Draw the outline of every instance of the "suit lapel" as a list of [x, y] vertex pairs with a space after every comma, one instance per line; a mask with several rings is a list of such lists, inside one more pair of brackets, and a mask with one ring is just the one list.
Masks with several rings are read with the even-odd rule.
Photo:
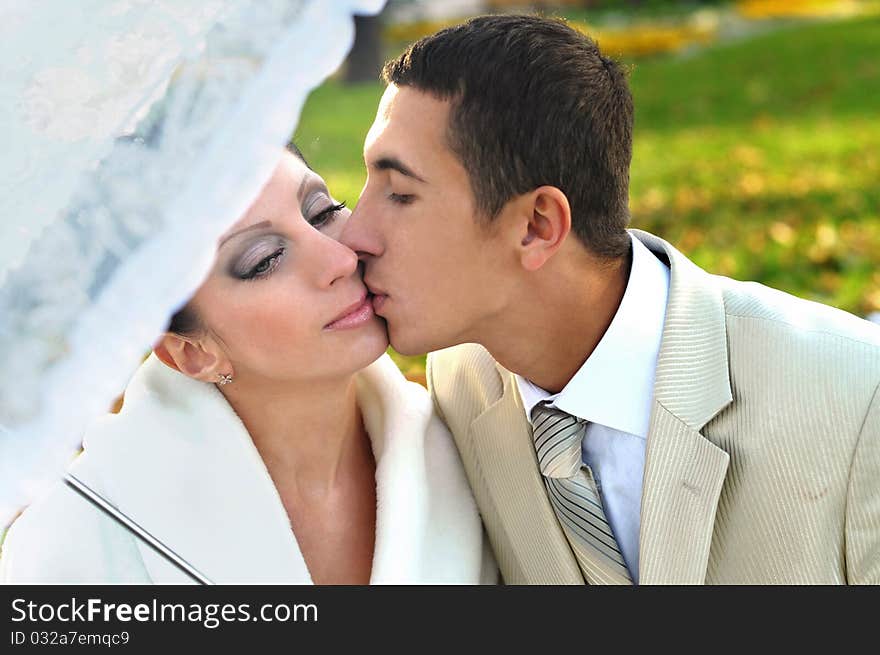
[[506, 571], [507, 582], [517, 584], [583, 584], [584, 580], [574, 556], [547, 497], [537, 462], [530, 429], [512, 374], [498, 365], [505, 386], [501, 398], [487, 408], [471, 425], [470, 436], [479, 467], [496, 511], [495, 516], [486, 516], [487, 526], [497, 539], [503, 540], [501, 559], [512, 556], [520, 576], [512, 576]]
[[660, 405], [656, 403], [648, 440], [642, 498], [640, 533], [640, 584], [703, 584], [705, 577], [717, 505], [728, 466], [729, 455], [679, 420]]
[[733, 401], [730, 383], [724, 306], [720, 291], [709, 276], [662, 239], [634, 229], [631, 233], [654, 252], [669, 260], [671, 272], [669, 298], [655, 380], [653, 410], [647, 443], [640, 523], [640, 584], [702, 584], [705, 578], [717, 506], [729, 463], [729, 455], [700, 433], [706, 423]]

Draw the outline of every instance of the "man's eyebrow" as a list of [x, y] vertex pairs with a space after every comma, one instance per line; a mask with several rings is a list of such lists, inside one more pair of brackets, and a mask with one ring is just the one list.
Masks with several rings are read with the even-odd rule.
[[379, 170], [394, 170], [405, 176], [410, 177], [422, 183], [428, 183], [425, 179], [416, 173], [397, 158], [392, 156], [386, 156], [380, 158], [372, 163], [372, 167]]
[[259, 229], [272, 226], [271, 221], [263, 221], [223, 237], [218, 245], [218, 249], [226, 242], [232, 238], [241, 234], [252, 230]]

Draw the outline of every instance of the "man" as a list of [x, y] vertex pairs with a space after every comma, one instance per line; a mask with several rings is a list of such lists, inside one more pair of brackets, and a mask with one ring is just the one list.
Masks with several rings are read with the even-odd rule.
[[415, 44], [385, 68], [386, 90], [364, 147], [369, 180], [341, 239], [360, 254], [376, 312], [386, 319], [393, 347], [405, 355], [429, 351], [427, 378], [438, 411], [453, 432], [506, 583], [880, 583], [880, 329], [864, 320], [757, 285], [709, 275], [666, 242], [642, 231], [627, 230], [633, 108], [625, 76], [590, 40], [554, 19], [491, 15], [440, 32]]

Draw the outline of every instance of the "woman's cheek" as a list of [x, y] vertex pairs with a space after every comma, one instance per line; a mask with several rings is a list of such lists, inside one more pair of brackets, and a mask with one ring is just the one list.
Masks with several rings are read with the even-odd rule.
[[257, 339], [264, 341], [270, 352], [290, 348], [293, 344], [309, 341], [308, 317], [309, 303], [294, 303], [291, 298], [277, 297], [274, 302], [270, 302], [257, 314], [256, 319], [251, 324], [251, 329]]

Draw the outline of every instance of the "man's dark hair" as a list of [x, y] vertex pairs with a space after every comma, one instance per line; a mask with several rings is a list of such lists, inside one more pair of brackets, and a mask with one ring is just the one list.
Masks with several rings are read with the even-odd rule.
[[447, 131], [448, 143], [467, 171], [480, 212], [493, 219], [511, 198], [547, 184], [559, 188], [567, 197], [571, 206], [573, 231], [590, 250], [601, 257], [615, 258], [628, 253], [629, 238], [625, 230], [629, 221], [628, 192], [632, 146], [633, 102], [622, 66], [602, 55], [594, 41], [557, 19], [518, 15], [481, 16], [419, 40], [399, 57], [385, 64], [382, 76], [386, 83], [411, 87], [452, 103]]

